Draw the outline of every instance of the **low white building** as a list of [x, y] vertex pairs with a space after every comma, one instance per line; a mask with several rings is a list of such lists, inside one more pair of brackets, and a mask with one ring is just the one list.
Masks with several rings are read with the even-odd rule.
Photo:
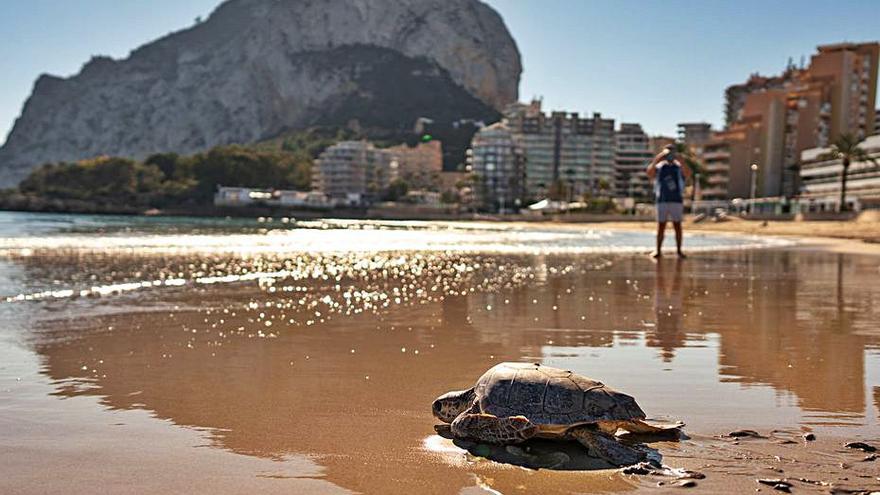
[[271, 191], [250, 188], [238, 187], [229, 187], [219, 186], [214, 198], [214, 206], [246, 206], [253, 205], [259, 202], [264, 202], [272, 199], [272, 195]]
[[315, 191], [291, 191], [283, 190], [276, 192], [279, 204], [286, 207], [298, 207], [314, 209], [328, 209], [334, 206], [333, 202], [323, 193]]
[[314, 209], [331, 209], [335, 204], [325, 194], [315, 191], [270, 190], [238, 187], [228, 187], [220, 186], [214, 197], [214, 205], [226, 207], [263, 206]]
[[[834, 211], [838, 209], [842, 168], [842, 161], [838, 159], [829, 160], [821, 158], [830, 150], [827, 148], [805, 149], [801, 155], [800, 179], [801, 183], [801, 208], [813, 211]], [[880, 208], [880, 135], [874, 135], [866, 138], [861, 145], [878, 163], [864, 162], [851, 163], [847, 180], [847, 202], [851, 209], [870, 208]]]
[[433, 207], [439, 207], [442, 205], [441, 198], [441, 193], [432, 191], [418, 190], [411, 191], [408, 191], [406, 195], [398, 201], [400, 202]]

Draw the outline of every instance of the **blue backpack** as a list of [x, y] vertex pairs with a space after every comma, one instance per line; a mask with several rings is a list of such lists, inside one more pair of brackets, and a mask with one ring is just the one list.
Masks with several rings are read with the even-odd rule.
[[665, 161], [657, 166], [657, 174], [655, 180], [655, 194], [656, 202], [661, 203], [683, 203], [684, 178], [681, 167], [672, 163]]

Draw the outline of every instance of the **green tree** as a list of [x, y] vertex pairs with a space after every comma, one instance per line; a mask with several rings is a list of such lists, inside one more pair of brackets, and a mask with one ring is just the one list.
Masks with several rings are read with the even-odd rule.
[[310, 160], [305, 162], [289, 153], [257, 150], [241, 146], [225, 146], [211, 149], [207, 152], [192, 156], [192, 173], [197, 184], [196, 195], [205, 202], [212, 197], [218, 186], [228, 186], [287, 189], [291, 188], [307, 189], [310, 185], [306, 179], [309, 175]]
[[842, 163], [842, 169], [840, 181], [840, 211], [846, 211], [847, 207], [846, 202], [847, 181], [850, 167], [852, 162], [869, 162], [873, 164], [877, 164], [876, 159], [870, 156], [865, 149], [861, 147], [862, 140], [850, 133], [844, 133], [839, 136], [833, 141], [829, 151], [819, 157], [823, 160], [832, 160], [839, 159]]
[[454, 191], [447, 190], [441, 193], [441, 203], [446, 204], [455, 204], [460, 202], [460, 196]]
[[409, 186], [407, 182], [401, 179], [397, 179], [392, 181], [387, 190], [385, 194], [383, 199], [387, 201], [396, 201], [406, 196], [409, 190]]
[[172, 180], [178, 172], [180, 158], [177, 153], [160, 153], [149, 156], [143, 163], [156, 166], [163, 174], [165, 180]]
[[19, 185], [20, 191], [51, 199], [92, 201], [102, 203], [141, 206], [151, 204], [163, 178], [163, 174], [156, 166], [139, 163], [129, 159], [114, 157], [100, 157], [73, 163], [46, 164], [33, 172]]

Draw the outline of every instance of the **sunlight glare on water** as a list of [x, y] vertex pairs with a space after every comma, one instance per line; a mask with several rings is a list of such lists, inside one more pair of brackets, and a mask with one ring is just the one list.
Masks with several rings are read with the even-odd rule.
[[[653, 245], [652, 233], [588, 229], [567, 225], [541, 225], [451, 222], [345, 220], [277, 220], [158, 218], [3, 213], [0, 219], [0, 257], [39, 259], [46, 256], [73, 256], [77, 258], [77, 273], [70, 273], [76, 285], [52, 283], [50, 287], [35, 285], [32, 290], [16, 292], [0, 285], [1, 295], [8, 302], [110, 295], [150, 289], [308, 277], [316, 271], [345, 271], [348, 265], [358, 268], [365, 256], [376, 256], [378, 261], [367, 269], [384, 269], [384, 262], [402, 255], [405, 265], [411, 257], [419, 266], [426, 260], [412, 253], [432, 254], [434, 261], [448, 258], [453, 254], [599, 254], [649, 252]], [[196, 267], [189, 263], [150, 264], [132, 272], [114, 271], [98, 283], [98, 275], [85, 272], [91, 264], [88, 255], [131, 257], [170, 255], [207, 257]], [[790, 244], [785, 240], [748, 238], [714, 235], [692, 235], [688, 240], [690, 251], [775, 247]]]
[[[16, 235], [15, 229], [7, 226], [10, 234], [0, 238], [0, 254], [27, 256], [43, 250], [60, 250], [156, 253], [234, 253], [241, 254], [325, 252], [434, 251], [513, 253], [628, 253], [649, 252], [653, 247], [653, 233], [587, 229], [571, 225], [541, 226], [518, 224], [447, 222], [343, 220], [289, 221], [256, 221], [215, 219], [210, 222], [202, 220], [194, 225], [194, 231], [180, 232], [180, 226], [188, 219], [155, 219], [152, 223], [139, 219], [130, 225], [120, 226], [115, 216], [102, 223], [100, 219], [61, 226], [52, 231], [47, 227], [39, 230], [40, 235]], [[688, 248], [693, 251], [738, 248], [749, 248], [787, 245], [787, 240], [695, 234], [688, 237]]]

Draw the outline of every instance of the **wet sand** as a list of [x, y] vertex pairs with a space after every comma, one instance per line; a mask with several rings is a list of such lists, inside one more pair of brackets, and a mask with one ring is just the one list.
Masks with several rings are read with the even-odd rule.
[[[846, 240], [855, 241], [850, 245], [861, 245], [875, 253], [880, 253], [880, 221], [874, 220], [817, 221], [779, 221], [747, 220], [732, 216], [728, 221], [716, 222], [708, 219], [695, 224], [689, 217], [685, 222], [685, 230], [691, 232], [722, 233], [761, 236], [793, 236], [803, 240], [807, 240], [812, 244], [824, 244], [830, 240]], [[609, 222], [597, 224], [588, 224], [600, 228], [630, 230], [637, 229], [651, 231], [656, 229], [655, 222]], [[842, 243], [836, 242], [832, 244], [840, 245]]]
[[[501, 361], [531, 361], [571, 369], [635, 396], [649, 416], [686, 421], [685, 439], [650, 443], [667, 465], [705, 473], [692, 490], [708, 493], [774, 491], [756, 478], [788, 478], [797, 492], [827, 493], [833, 487], [880, 491], [880, 460], [864, 461], [868, 454], [842, 447], [857, 440], [880, 446], [880, 292], [878, 258], [864, 255], [778, 249], [700, 253], [683, 262], [628, 255], [514, 255], [410, 253], [236, 257], [223, 255], [51, 254], [13, 258], [3, 265], [3, 275], [14, 280], [126, 280], [158, 274], [188, 278], [216, 273], [290, 270], [282, 277], [6, 305], [0, 352], [0, 493], [193, 493], [574, 493], [678, 490], [672, 477], [626, 475], [614, 470], [526, 469], [472, 454], [434, 433], [430, 402], [446, 390], [466, 388], [486, 369]], [[722, 435], [744, 427], [766, 438], [730, 439]], [[558, 449], [575, 460], [579, 451], [566, 444]], [[813, 432], [818, 440], [806, 443], [804, 432]], [[487, 446], [474, 452], [490, 456]]]

